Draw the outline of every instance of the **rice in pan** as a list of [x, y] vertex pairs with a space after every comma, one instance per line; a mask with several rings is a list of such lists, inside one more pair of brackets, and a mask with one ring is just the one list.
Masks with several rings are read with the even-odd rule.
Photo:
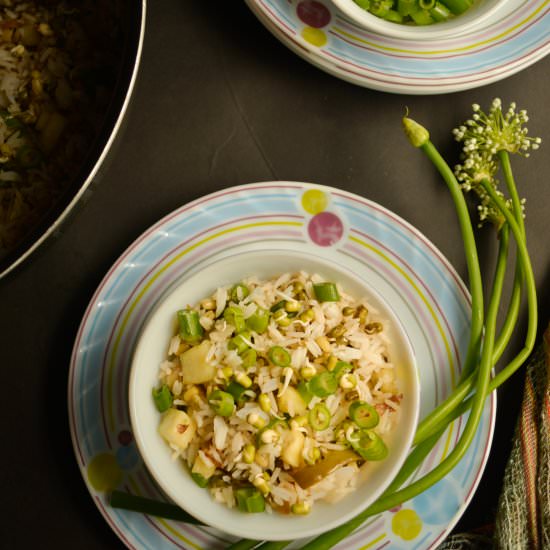
[[197, 484], [208, 489], [215, 500], [247, 512], [277, 511], [282, 513], [307, 514], [316, 501], [335, 502], [357, 487], [361, 468], [369, 462], [382, 460], [388, 455], [387, 438], [398, 421], [401, 395], [389, 351], [389, 343], [385, 324], [365, 301], [357, 301], [334, 283], [322, 281], [318, 276], [302, 272], [282, 275], [267, 281], [250, 278], [232, 287], [220, 288], [210, 297], [177, 312], [178, 330], [170, 341], [167, 358], [160, 367], [159, 384], [153, 391], [153, 397], [161, 415], [159, 431], [170, 446], [175, 460], [184, 460]]
[[103, 121], [114, 90], [121, 38], [116, 21], [118, 0], [0, 0], [0, 256], [15, 246], [37, 223], [59, 198], [75, 176], [86, 157]]

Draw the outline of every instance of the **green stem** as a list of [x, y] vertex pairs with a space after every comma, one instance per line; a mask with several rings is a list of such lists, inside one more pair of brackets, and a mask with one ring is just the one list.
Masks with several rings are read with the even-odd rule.
[[[483, 179], [480, 183], [484, 189], [501, 212], [505, 218], [513, 234], [516, 241], [520, 265], [525, 281], [526, 295], [529, 315], [527, 332], [524, 347], [518, 356], [521, 356], [524, 361], [533, 349], [536, 340], [536, 336], [538, 317], [536, 287], [533, 271], [521, 225], [515, 219], [513, 215], [509, 210], [501, 197], [498, 196], [490, 182]], [[510, 372], [503, 381], [513, 373], [511, 363], [494, 378], [499, 378], [503, 373]]]
[[461, 380], [465, 379], [474, 369], [479, 359], [479, 352], [483, 330], [483, 320], [484, 314], [482, 281], [475, 237], [467, 204], [459, 184], [453, 172], [431, 141], [427, 140], [420, 148], [432, 162], [443, 178], [450, 192], [456, 210], [464, 244], [464, 249], [468, 272], [470, 292], [472, 299], [472, 314], [470, 338], [461, 376]]
[[523, 238], [525, 239], [525, 231], [523, 211], [511, 167], [509, 153], [504, 150], [500, 150], [498, 154], [505, 181], [512, 203], [515, 218], [517, 222]]
[[[248, 550], [258, 547], [256, 546], [261, 542], [257, 540], [241, 539], [229, 546], [226, 550]], [[290, 542], [285, 543], [288, 545]], [[283, 548], [285, 547], [280, 547]]]
[[499, 304], [501, 296], [505, 272], [507, 246], [501, 253], [497, 265], [487, 315], [485, 336], [476, 385], [476, 390], [472, 398], [472, 404], [471, 411], [461, 436], [457, 444], [447, 457], [432, 471], [403, 489], [387, 495], [380, 498], [362, 513], [346, 523], [316, 538], [304, 546], [301, 550], [328, 550], [360, 526], [369, 516], [380, 513], [413, 498], [430, 487], [450, 472], [464, 455], [472, 441], [476, 432], [481, 418], [489, 384], [492, 362], [493, 348]]
[[[527, 360], [535, 345], [538, 320], [538, 315], [536, 291], [536, 286], [530, 260], [521, 226], [516, 221], [502, 199], [495, 193], [494, 189], [489, 181], [481, 181], [482, 185], [502, 213], [510, 227], [517, 243], [518, 263], [515, 284], [518, 280], [518, 271], [525, 280], [528, 314], [528, 323], [524, 346], [510, 362], [494, 376], [489, 385], [489, 393], [496, 389], [510, 378], [523, 364]], [[455, 419], [468, 410], [472, 402], [471, 397], [449, 412], [446, 417], [438, 418], [436, 423], [432, 425], [418, 436], [418, 431], [414, 441], [420, 441]], [[495, 346], [493, 357], [498, 358], [501, 351]]]

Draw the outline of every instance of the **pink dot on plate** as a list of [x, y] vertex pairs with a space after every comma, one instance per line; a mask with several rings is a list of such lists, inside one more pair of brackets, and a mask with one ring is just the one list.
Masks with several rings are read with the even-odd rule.
[[312, 241], [319, 246], [330, 246], [336, 243], [342, 238], [344, 231], [343, 223], [338, 216], [330, 212], [322, 212], [312, 217], [308, 225], [308, 233]]
[[305, 24], [315, 28], [320, 28], [325, 26], [331, 21], [331, 14], [327, 7], [315, 0], [302, 0], [297, 7], [297, 14], [300, 20], [305, 23]]

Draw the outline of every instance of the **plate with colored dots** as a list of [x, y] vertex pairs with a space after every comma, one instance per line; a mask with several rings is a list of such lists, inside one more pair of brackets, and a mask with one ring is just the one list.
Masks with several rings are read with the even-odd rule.
[[362, 29], [348, 19], [327, 0], [246, 0], [247, 4], [265, 26], [283, 43], [307, 61], [333, 75], [361, 86], [388, 92], [411, 94], [440, 94], [469, 89], [492, 83], [512, 75], [538, 61], [550, 52], [550, 0], [508, 0], [497, 14], [481, 25], [472, 25], [467, 34], [461, 37], [420, 41], [386, 37]]
[[[404, 220], [378, 204], [336, 188], [297, 182], [271, 182], [232, 187], [204, 197], [175, 210], [143, 233], [115, 262], [97, 289], [86, 310], [74, 344], [69, 374], [68, 401], [71, 432], [77, 462], [89, 493], [108, 524], [128, 548], [157, 550], [180, 549], [222, 549], [235, 539], [212, 528], [195, 526], [109, 507], [108, 496], [113, 488], [159, 500], [165, 499], [141, 460], [131, 432], [127, 394], [131, 357], [143, 320], [172, 286], [213, 261], [242, 252], [274, 250], [313, 252], [365, 277], [395, 311], [405, 327], [417, 358], [421, 388], [421, 418], [441, 402], [456, 384], [467, 347], [471, 311], [468, 291], [450, 264], [428, 239]], [[431, 489], [402, 505], [372, 518], [336, 547], [343, 549], [384, 549], [435, 548], [456, 523], [474, 494], [488, 457], [493, 434], [496, 400], [494, 394], [487, 402], [473, 443], [457, 467]], [[442, 461], [453, 449], [464, 428], [464, 418], [454, 421], [412, 478], [417, 479]], [[299, 548], [302, 541], [296, 541], [291, 547]]]

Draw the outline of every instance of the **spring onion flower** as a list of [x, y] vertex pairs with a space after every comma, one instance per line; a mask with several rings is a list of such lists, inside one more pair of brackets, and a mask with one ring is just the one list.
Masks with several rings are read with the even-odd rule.
[[[492, 103], [489, 112], [485, 113], [478, 104], [473, 104], [473, 116], [453, 131], [454, 138], [463, 144], [462, 153], [462, 163], [456, 166], [454, 172], [464, 192], [474, 191], [478, 196], [480, 202], [478, 206], [480, 225], [487, 221], [492, 222], [498, 230], [504, 222], [504, 217], [481, 184], [482, 181], [489, 182], [499, 197], [503, 199], [509, 209], [513, 210], [513, 198], [505, 199], [499, 188], [499, 182], [496, 177], [501, 160], [509, 154], [516, 154], [528, 158], [531, 151], [539, 148], [542, 139], [528, 137], [528, 129], [523, 125], [529, 120], [526, 110], [516, 111], [516, 104], [512, 101], [506, 111], [503, 111], [501, 99], [495, 98]], [[519, 206], [523, 215], [525, 199], [520, 199]]]

